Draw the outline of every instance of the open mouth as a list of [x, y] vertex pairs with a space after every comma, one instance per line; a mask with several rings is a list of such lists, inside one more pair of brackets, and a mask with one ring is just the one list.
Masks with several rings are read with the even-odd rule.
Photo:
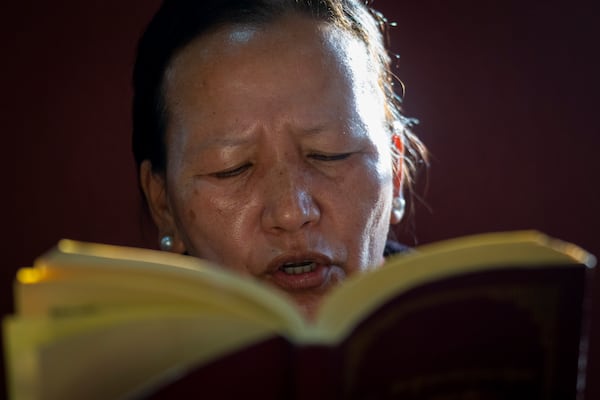
[[289, 275], [296, 275], [311, 272], [316, 269], [317, 265], [314, 261], [301, 261], [303, 262], [291, 263], [286, 263], [279, 268], [285, 273]]

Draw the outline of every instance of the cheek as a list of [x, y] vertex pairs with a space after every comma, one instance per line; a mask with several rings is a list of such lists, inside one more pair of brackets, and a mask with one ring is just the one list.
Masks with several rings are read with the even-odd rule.
[[355, 207], [360, 207], [363, 217], [362, 226], [356, 226], [361, 233], [361, 247], [362, 249], [360, 258], [364, 260], [364, 267], [368, 266], [380, 264], [382, 260], [382, 255], [390, 224], [391, 206], [393, 191], [393, 176], [391, 168], [390, 158], [385, 156], [372, 159], [371, 165], [365, 169], [361, 184], [357, 186], [361, 191], [355, 194], [355, 200], [360, 195], [364, 200], [360, 206], [355, 203]]
[[187, 213], [188, 219], [191, 224], [195, 224], [196, 222], [196, 212], [193, 208], [189, 208], [188, 212]]
[[363, 192], [365, 196], [370, 196], [374, 212], [378, 209], [385, 207], [387, 203], [391, 203], [391, 197], [393, 193], [393, 175], [391, 159], [391, 155], [380, 153], [371, 159], [364, 171], [363, 183], [359, 186]]
[[391, 199], [393, 191], [390, 166], [384, 167], [385, 160], [372, 154], [363, 157], [361, 161], [345, 172], [343, 185], [344, 189], [337, 197], [331, 211], [336, 215], [336, 219], [342, 226], [345, 238], [360, 254], [359, 258], [369, 263], [373, 262], [370, 247], [379, 246], [375, 242], [380, 241], [386, 237], [389, 226]]
[[248, 220], [251, 212], [249, 202], [236, 202], [231, 200], [231, 196], [217, 193], [213, 191], [201, 188], [195, 188], [190, 191], [181, 191], [176, 201], [175, 213], [176, 223], [188, 250], [194, 256], [210, 259], [217, 262], [232, 264], [231, 260], [224, 259], [233, 256], [239, 256], [238, 252], [233, 250], [249, 236], [243, 229], [252, 225]]

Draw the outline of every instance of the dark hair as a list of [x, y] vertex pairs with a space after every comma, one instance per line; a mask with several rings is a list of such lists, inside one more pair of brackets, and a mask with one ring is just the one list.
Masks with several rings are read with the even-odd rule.
[[426, 158], [426, 149], [410, 129], [412, 121], [403, 115], [400, 106], [401, 99], [394, 91], [394, 79], [391, 69], [391, 59], [385, 47], [384, 36], [387, 22], [382, 15], [359, 0], [165, 0], [140, 40], [133, 76], [134, 95], [133, 104], [133, 151], [138, 168], [145, 159], [151, 161], [153, 172], [164, 172], [166, 164], [165, 134], [168, 115], [163, 94], [163, 82], [164, 74], [175, 54], [195, 38], [224, 25], [237, 23], [266, 24], [288, 13], [295, 12], [333, 24], [351, 33], [364, 42], [379, 76], [379, 84], [387, 100], [386, 116], [390, 131], [403, 137], [405, 149], [403, 157], [403, 172], [406, 184], [410, 187], [418, 167]]

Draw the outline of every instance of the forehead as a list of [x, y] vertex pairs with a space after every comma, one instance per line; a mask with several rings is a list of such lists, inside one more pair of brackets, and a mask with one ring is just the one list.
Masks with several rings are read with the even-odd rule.
[[346, 52], [352, 45], [357, 46], [360, 42], [361, 46], [360, 52], [366, 54], [366, 45], [355, 35], [333, 23], [314, 18], [297, 12], [287, 12], [268, 21], [243, 23], [226, 23], [215, 27], [199, 35], [175, 54], [171, 61], [170, 67], [191, 57], [190, 48], [196, 48], [195, 55], [203, 54], [206, 62], [217, 56], [222, 56], [248, 46], [276, 48], [284, 42], [286, 46], [291, 44], [296, 49], [300, 51], [308, 49], [305, 45], [313, 40], [319, 40], [331, 47]]
[[254, 66], [263, 69], [270, 64], [272, 72], [284, 64], [297, 64], [297, 68], [288, 68], [288, 74], [301, 73], [300, 67], [306, 66], [311, 62], [315, 70], [332, 71], [348, 75], [355, 80], [359, 75], [372, 76], [373, 71], [365, 44], [353, 35], [329, 23], [290, 13], [266, 24], [233, 24], [222, 26], [196, 38], [173, 57], [165, 73], [165, 89], [177, 89], [178, 85], [188, 85], [190, 77], [197, 77], [200, 72], [207, 76], [203, 84], [210, 84], [209, 75], [228, 74], [231, 79], [244, 77], [244, 71], [250, 72]]
[[[288, 110], [306, 118], [316, 118], [336, 115], [342, 119], [346, 110], [364, 106], [371, 108], [376, 104], [379, 110], [383, 110], [377, 76], [369, 58], [366, 45], [352, 34], [331, 24], [303, 16], [292, 14], [280, 18], [270, 23], [257, 25], [250, 24], [226, 25], [195, 39], [175, 56], [165, 74], [164, 91], [168, 114], [168, 130], [178, 123], [178, 116], [184, 115], [187, 122], [196, 126], [213, 122], [235, 124], [237, 128], [245, 122], [250, 123], [260, 117], [262, 111], [271, 113], [275, 110]], [[366, 102], [362, 106], [356, 102]]]

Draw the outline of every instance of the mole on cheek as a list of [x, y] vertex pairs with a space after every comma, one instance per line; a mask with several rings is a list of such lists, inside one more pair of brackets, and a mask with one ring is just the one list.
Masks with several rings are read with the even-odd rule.
[[189, 217], [189, 220], [193, 222], [196, 218], [196, 214], [193, 209], [190, 209], [188, 213]]

